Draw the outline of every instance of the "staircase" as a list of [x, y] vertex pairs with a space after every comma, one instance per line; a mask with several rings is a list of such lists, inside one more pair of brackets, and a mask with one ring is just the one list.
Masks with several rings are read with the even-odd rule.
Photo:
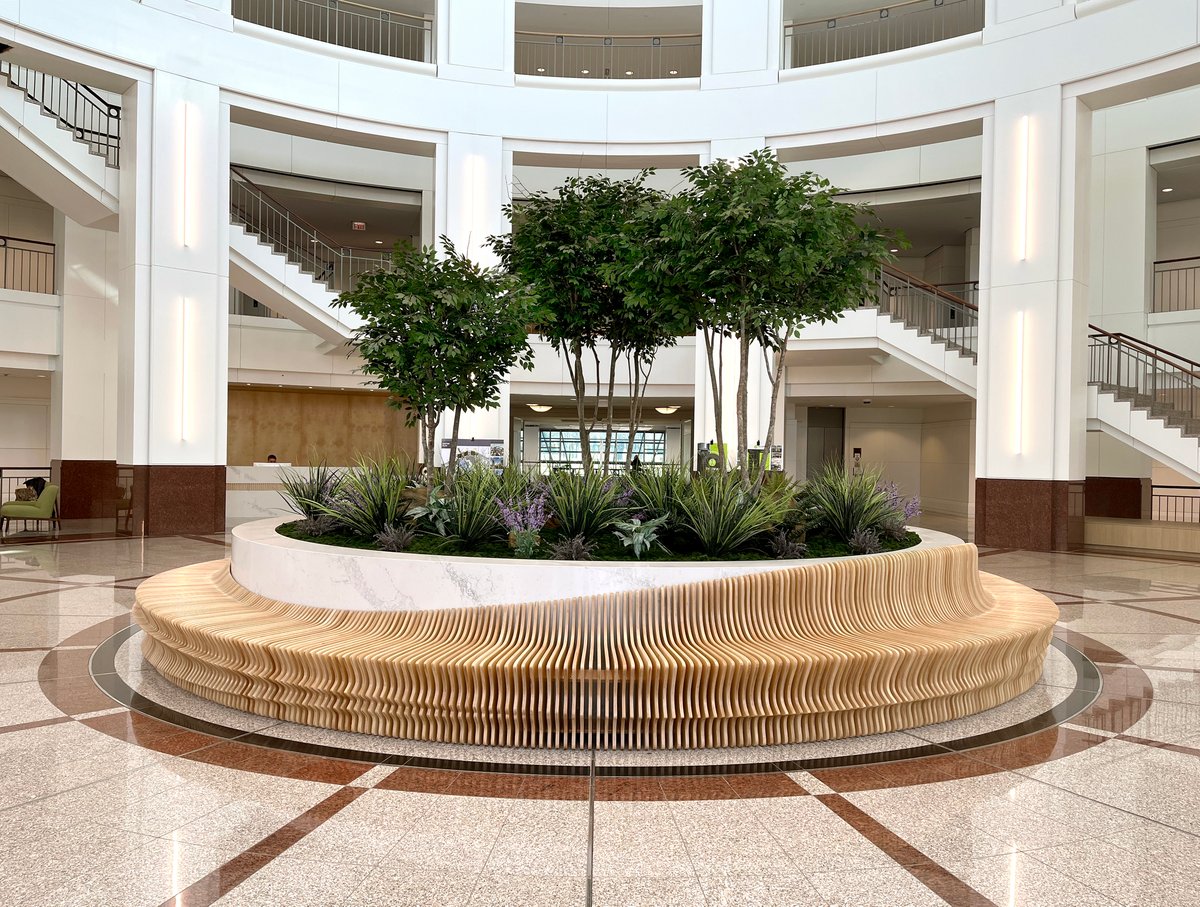
[[1141, 340], [1089, 325], [1089, 386], [1095, 389], [1089, 400], [1089, 416], [1103, 430], [1138, 450], [1163, 462], [1195, 481], [1200, 481], [1200, 363]]
[[119, 168], [120, 145], [121, 108], [109, 102], [92, 87], [0, 60], [0, 74], [9, 86], [23, 93], [27, 101], [40, 107], [42, 113], [55, 121], [58, 127], [69, 132], [93, 154], [104, 159], [107, 167]]
[[978, 308], [974, 304], [891, 266], [883, 265], [877, 273], [874, 298], [866, 304], [898, 322], [921, 337], [975, 363], [977, 359], [978, 327]]
[[230, 168], [230, 213], [232, 229], [230, 239], [230, 279], [234, 287], [331, 343], [340, 344], [346, 341], [360, 321], [353, 311], [333, 306], [338, 294], [352, 288], [356, 277], [365, 271], [391, 266], [391, 251], [358, 249], [341, 246], [285, 206], [239, 168]]
[[977, 383], [978, 309], [973, 303], [890, 266], [884, 266], [877, 270], [870, 289], [860, 308], [846, 311], [834, 322], [804, 326], [789, 343], [789, 349], [810, 351], [859, 350], [866, 354], [873, 350], [907, 364], [918, 371], [967, 395], [975, 396]]

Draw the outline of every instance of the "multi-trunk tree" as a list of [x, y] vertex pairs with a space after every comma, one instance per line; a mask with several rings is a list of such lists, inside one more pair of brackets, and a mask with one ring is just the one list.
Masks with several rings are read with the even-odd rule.
[[360, 274], [353, 289], [340, 295], [334, 305], [351, 308], [363, 319], [354, 332], [352, 346], [364, 360], [360, 370], [371, 378], [373, 384], [389, 393], [389, 403], [405, 412], [409, 425], [418, 424], [422, 457], [431, 477], [436, 460], [435, 437], [444, 412], [452, 412], [447, 481], [452, 481], [457, 454], [460, 418], [464, 411], [498, 407], [500, 387], [513, 367], [531, 368], [533, 359], [526, 328], [538, 319], [536, 303], [519, 279], [496, 268], [481, 268], [443, 236], [441, 256], [432, 246], [419, 249], [397, 243], [391, 266]]

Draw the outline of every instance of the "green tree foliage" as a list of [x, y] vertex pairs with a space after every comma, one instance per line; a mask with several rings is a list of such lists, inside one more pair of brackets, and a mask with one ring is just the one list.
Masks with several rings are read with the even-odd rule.
[[[638, 239], [630, 225], [644, 222], [634, 215], [662, 204], [663, 195], [645, 186], [646, 171], [629, 180], [616, 180], [598, 176], [569, 178], [556, 193], [538, 192], [518, 206], [508, 205], [503, 210], [513, 226], [509, 234], [493, 237], [488, 241], [507, 269], [530, 287], [539, 300], [543, 317], [533, 325], [565, 359], [573, 389], [585, 471], [592, 471], [591, 434], [598, 422], [602, 388], [607, 388], [606, 455], [612, 441], [613, 390], [621, 357], [627, 357], [630, 372], [631, 406], [636, 409], [657, 349], [674, 342], [680, 331], [690, 331], [663, 318], [648, 297], [628, 293], [621, 278], [629, 269], [620, 265], [624, 256], [637, 249]], [[606, 383], [603, 377], [599, 346], [606, 340], [610, 346]], [[588, 366], [594, 369], [594, 394], [589, 394]], [[589, 397], [594, 402], [589, 416]]]
[[691, 311], [693, 323], [703, 334], [714, 401], [718, 443], [723, 450], [722, 414], [728, 403], [722, 396], [723, 343], [727, 338], [738, 344], [737, 423], [737, 463], [747, 465], [748, 378], [753, 349], [761, 350], [772, 385], [771, 418], [765, 445], [773, 444], [775, 404], [782, 384], [784, 350], [791, 334], [806, 323], [829, 321], [867, 298], [877, 266], [888, 257], [889, 236], [869, 225], [871, 210], [837, 200], [838, 189], [812, 172], [791, 176], [769, 150], [758, 150], [735, 162], [720, 160], [683, 170], [688, 186], [656, 210], [643, 214], [654, 222], [639, 262], [627, 279], [639, 297], [656, 300], [671, 313]]
[[518, 279], [495, 268], [481, 268], [443, 236], [441, 256], [433, 246], [419, 249], [402, 244], [396, 245], [391, 266], [360, 274], [353, 289], [340, 295], [334, 305], [352, 309], [363, 319], [351, 342], [363, 359], [362, 372], [390, 395], [389, 404], [405, 411], [409, 425], [419, 425], [423, 462], [432, 470], [436, 432], [444, 411], [453, 412], [448, 476], [452, 476], [456, 458], [459, 423], [463, 411], [498, 407], [499, 388], [513, 367], [531, 368], [533, 359], [526, 326], [538, 320], [535, 301]]

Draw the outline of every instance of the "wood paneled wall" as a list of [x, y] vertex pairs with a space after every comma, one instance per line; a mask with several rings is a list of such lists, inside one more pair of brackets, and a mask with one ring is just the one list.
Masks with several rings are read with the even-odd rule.
[[360, 391], [347, 391], [230, 387], [228, 405], [228, 464], [245, 465], [264, 460], [273, 452], [280, 461], [301, 465], [323, 460], [331, 465], [343, 465], [353, 462], [359, 455], [406, 454], [416, 463], [418, 456], [418, 437], [416, 428], [405, 427], [403, 413], [387, 405], [385, 394]]

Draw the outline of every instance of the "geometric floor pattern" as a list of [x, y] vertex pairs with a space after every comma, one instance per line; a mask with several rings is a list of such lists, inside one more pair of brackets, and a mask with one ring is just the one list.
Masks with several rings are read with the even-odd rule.
[[548, 754], [427, 747], [305, 729], [242, 715], [179, 694], [142, 663], [128, 614], [137, 583], [160, 571], [221, 556], [225, 536], [0, 542], [0, 904], [157, 905], [647, 904], [912, 905], [1184, 905], [1200, 900], [1200, 564], [1156, 558], [982, 550], [981, 569], [1037, 588], [1059, 603], [1061, 618], [1041, 682], [1021, 699], [961, 723], [804, 747], [672, 754]]

